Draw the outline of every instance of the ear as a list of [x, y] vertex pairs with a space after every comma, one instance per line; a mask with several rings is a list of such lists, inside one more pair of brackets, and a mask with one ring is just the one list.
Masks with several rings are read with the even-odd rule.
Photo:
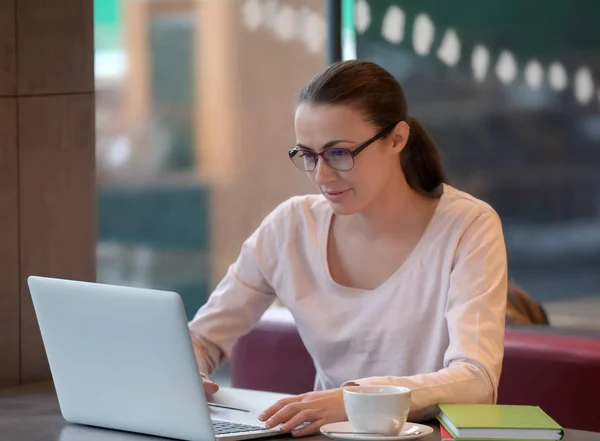
[[410, 126], [404, 121], [400, 121], [393, 130], [391, 134], [393, 142], [393, 149], [394, 153], [399, 154], [405, 147], [407, 143], [410, 133]]

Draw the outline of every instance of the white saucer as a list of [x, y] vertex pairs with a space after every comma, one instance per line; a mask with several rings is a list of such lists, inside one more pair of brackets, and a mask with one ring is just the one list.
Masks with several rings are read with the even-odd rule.
[[[431, 434], [434, 430], [430, 426], [410, 422], [406, 422], [399, 435], [385, 435], [357, 434], [353, 433], [354, 429], [349, 421], [327, 424], [321, 427], [320, 431], [324, 435], [334, 439], [347, 440], [391, 441], [396, 440], [406, 440], [419, 438]], [[346, 432], [344, 433], [337, 433], [339, 432]]]

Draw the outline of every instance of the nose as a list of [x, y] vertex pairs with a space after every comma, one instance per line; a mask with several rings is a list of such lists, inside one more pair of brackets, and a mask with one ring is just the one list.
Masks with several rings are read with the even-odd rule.
[[337, 176], [336, 171], [332, 168], [331, 168], [321, 157], [317, 163], [316, 169], [313, 171], [314, 175], [313, 178], [316, 184], [320, 186], [326, 185], [336, 180]]

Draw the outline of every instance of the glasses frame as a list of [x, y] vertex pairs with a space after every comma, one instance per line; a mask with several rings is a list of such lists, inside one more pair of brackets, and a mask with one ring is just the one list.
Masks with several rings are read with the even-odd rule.
[[[388, 134], [399, 123], [394, 123], [376, 134], [371, 138], [364, 142], [354, 149], [339, 147], [335, 147], [327, 149], [322, 152], [318, 153], [299, 147], [294, 147], [288, 151], [289, 156], [293, 164], [302, 171], [309, 172], [313, 171], [317, 168], [319, 157], [322, 157], [329, 167], [337, 171], [348, 171], [353, 169], [355, 165], [354, 158], [367, 147]], [[352, 160], [352, 167], [345, 169], [339, 169], [331, 165], [327, 159], [323, 155], [328, 152], [335, 150], [342, 150], [348, 152]], [[305, 152], [315, 156], [316, 159], [312, 168], [308, 169], [301, 167], [294, 162], [294, 157], [300, 152]]]

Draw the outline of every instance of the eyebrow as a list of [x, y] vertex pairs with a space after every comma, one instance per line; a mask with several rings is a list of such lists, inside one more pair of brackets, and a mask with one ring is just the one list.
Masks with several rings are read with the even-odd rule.
[[[321, 148], [324, 150], [333, 147], [339, 143], [352, 143], [355, 141], [341, 140], [333, 140], [328, 142]], [[311, 151], [315, 151], [315, 150], [299, 143], [297, 143], [296, 146], [302, 149]]]

